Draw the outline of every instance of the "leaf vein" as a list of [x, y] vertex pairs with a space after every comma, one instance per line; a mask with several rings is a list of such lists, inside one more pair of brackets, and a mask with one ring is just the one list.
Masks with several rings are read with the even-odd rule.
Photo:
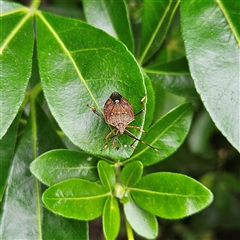
[[55, 38], [64, 52], [68, 57], [72, 63], [73, 66], [79, 78], [85, 87], [90, 96], [97, 107], [99, 110], [100, 108], [98, 102], [97, 102], [92, 93], [86, 82], [81, 73], [71, 53], [67, 48], [56, 32], [48, 22], [46, 18], [39, 12], [38, 13], [37, 11], [38, 15], [43, 22]]

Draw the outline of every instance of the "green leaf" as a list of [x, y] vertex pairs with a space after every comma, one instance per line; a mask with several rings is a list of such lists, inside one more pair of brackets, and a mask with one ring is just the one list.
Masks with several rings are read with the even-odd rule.
[[[9, 174], [8, 181], [2, 206], [0, 215], [1, 235], [1, 239], [42, 239], [42, 236], [46, 234], [51, 237], [47, 239], [54, 239], [56, 235], [69, 236], [64, 239], [72, 239], [69, 237], [73, 237], [77, 238], [80, 235], [70, 228], [63, 228], [65, 220], [55, 215], [46, 213], [41, 202], [41, 191], [42, 185], [33, 176], [29, 170], [29, 165], [36, 156], [38, 150], [40, 154], [53, 148], [62, 148], [64, 147], [60, 139], [53, 129], [51, 124], [44, 114], [42, 110], [34, 105], [34, 101], [31, 102], [29, 120], [18, 144]], [[52, 221], [54, 221], [55, 226], [60, 225], [63, 227], [57, 229], [57, 234], [55, 228], [51, 229], [48, 227], [52, 225]], [[87, 232], [86, 227], [81, 230]]]
[[75, 220], [69, 219], [65, 219], [55, 214], [54, 214], [47, 209], [43, 207], [43, 217], [42, 222], [44, 223], [42, 227], [42, 239], [46, 239], [57, 240], [61, 239], [65, 240], [74, 239], [89, 240], [88, 233], [88, 222], [84, 221]]
[[181, 29], [180, 12], [180, 8], [178, 8], [172, 19], [170, 27], [167, 33], [164, 37], [164, 40], [160, 48], [154, 55], [149, 62], [146, 63], [146, 67], [152, 67], [157, 66], [168, 63], [169, 62], [173, 62], [186, 56], [184, 45], [184, 42], [182, 36]]
[[143, 164], [139, 161], [134, 161], [125, 165], [121, 173], [121, 182], [124, 187], [130, 187], [134, 185], [141, 179], [143, 171]]
[[128, 14], [124, 0], [100, 0], [102, 1], [96, 0], [84, 0], [83, 2], [84, 12], [88, 23], [94, 26], [103, 30], [112, 36], [118, 39], [128, 47], [129, 51], [134, 52], [134, 46], [132, 34]]
[[193, 80], [190, 75], [186, 58], [182, 58], [177, 60], [160, 65], [145, 68], [144, 70], [148, 75], [153, 83], [169, 92], [180, 96], [191, 97], [198, 97], [198, 95], [195, 89], [194, 83]]
[[117, 236], [119, 232], [120, 226], [120, 212], [117, 200], [115, 197], [111, 196], [109, 196], [106, 201], [105, 204], [103, 212], [103, 227], [104, 235], [107, 240], [111, 240], [116, 239]]
[[62, 150], [53, 150], [46, 153], [40, 156], [33, 161], [30, 166], [31, 171], [40, 181], [49, 186], [53, 185], [64, 180], [72, 178], [79, 178], [91, 181], [95, 181], [99, 180], [96, 166], [97, 164], [98, 158], [85, 153], [78, 152], [74, 151], [65, 150], [61, 149]]
[[[143, 76], [140, 69], [135, 60], [125, 46], [104, 32], [80, 21], [55, 16], [45, 13], [38, 12], [37, 17], [37, 42], [39, 67], [44, 91], [46, 98], [51, 110], [59, 125], [72, 142], [84, 150], [94, 154], [107, 156], [117, 159], [127, 158], [132, 154], [133, 150], [130, 146], [132, 139], [125, 135], [119, 137], [119, 141], [117, 144], [122, 147], [118, 150], [110, 145], [107, 149], [101, 151], [105, 143], [104, 137], [110, 132], [111, 128], [103, 119], [93, 113], [86, 105], [89, 104], [96, 108], [99, 112], [103, 113], [103, 106], [113, 91], [117, 91], [122, 95], [129, 100], [136, 112], [142, 109], [139, 102], [146, 93]], [[144, 124], [144, 118], [145, 114], [136, 119], [136, 125], [142, 127]], [[137, 134], [141, 137], [141, 132]], [[128, 147], [123, 148], [124, 144]]]
[[100, 179], [100, 180], [102, 184], [106, 190], [111, 191], [113, 190], [116, 183], [116, 178], [114, 170], [111, 165], [110, 165], [106, 162], [102, 160], [101, 159], [98, 163], [97, 168], [98, 166], [98, 171]]
[[131, 199], [129, 202], [123, 205], [124, 209], [124, 212], [127, 219], [134, 231], [143, 237], [149, 239], [154, 239], [157, 237], [158, 233], [158, 223], [156, 217], [152, 214], [148, 212], [143, 209]]
[[81, 220], [90, 220], [94, 219], [98, 217], [102, 214], [104, 205], [108, 194], [104, 188], [99, 184], [80, 179], [69, 179], [52, 186], [45, 191], [42, 197], [42, 199], [47, 208], [57, 214], [61, 215], [65, 217], [70, 218]]
[[[206, 108], [214, 122], [219, 129], [226, 137], [233, 146], [240, 151], [239, 140], [239, 114], [236, 114], [236, 109], [239, 109], [240, 104], [239, 93], [239, 57], [240, 53], [239, 46], [239, 37], [236, 42], [235, 28], [234, 26], [239, 14], [239, 2], [237, 9], [233, 9], [232, 4], [226, 4], [226, 7], [223, 6], [221, 1], [196, 1], [183, 1], [181, 10], [182, 18], [183, 35], [185, 43], [191, 74], [194, 80], [196, 88]], [[232, 11], [237, 12], [234, 18]], [[234, 22], [230, 21], [233, 17]], [[228, 12], [231, 16], [229, 19]]]
[[139, 62], [141, 65], [151, 58], [157, 51], [160, 47], [169, 28], [171, 21], [176, 10], [178, 6], [179, 2], [178, 0], [170, 1], [171, 0], [164, 1], [160, 1], [144, 0], [144, 7], [142, 25], [141, 34], [140, 47], [139, 58]]
[[200, 211], [209, 205], [213, 201], [213, 196], [211, 192], [204, 186], [200, 183], [193, 179], [187, 176], [180, 174], [162, 172], [160, 173], [156, 173], [150, 174], [142, 178], [134, 187], [135, 188], [130, 188], [130, 193], [135, 201], [144, 209], [149, 212], [155, 215], [163, 218], [172, 219], [177, 219], [185, 217], [193, 214]]
[[17, 115], [17, 116], [5, 135], [0, 141], [0, 154], [1, 158], [0, 163], [0, 176], [1, 174], [0, 181], [0, 201], [1, 203], [2, 199], [6, 186], [9, 173], [14, 155], [15, 146], [17, 137], [17, 131], [20, 115]]
[[1, 28], [0, 39], [0, 67], [1, 65], [0, 77], [0, 139], [3, 137], [17, 114], [23, 100], [26, 87], [31, 74], [32, 59], [34, 38], [33, 37], [33, 24], [32, 13], [28, 9], [17, 4], [4, 2], [1, 1], [1, 11], [0, 24]]
[[[142, 73], [144, 77], [145, 82], [147, 91], [147, 102], [144, 102], [144, 104], [147, 110], [146, 115], [144, 126], [144, 129], [148, 129], [152, 122], [153, 117], [155, 109], [155, 93], [153, 89], [152, 83], [147, 74], [142, 69]], [[142, 97], [144, 97], [143, 95]]]
[[142, 139], [147, 143], [158, 149], [161, 152], [157, 152], [153, 149], [144, 144], [138, 145], [137, 149], [136, 149], [135, 153], [129, 160], [137, 159], [141, 161], [145, 165], [143, 166], [148, 166], [158, 162], [170, 155], [177, 150], [184, 140], [189, 130], [191, 124], [193, 113], [193, 105], [190, 103], [186, 103], [177, 107], [168, 113], [160, 119], [150, 128], [146, 134]]
[[230, 27], [232, 32], [235, 37], [237, 42], [238, 42], [238, 46], [240, 46], [240, 27], [239, 23], [240, 13], [240, 3], [237, 1], [218, 1], [219, 6], [225, 17]]

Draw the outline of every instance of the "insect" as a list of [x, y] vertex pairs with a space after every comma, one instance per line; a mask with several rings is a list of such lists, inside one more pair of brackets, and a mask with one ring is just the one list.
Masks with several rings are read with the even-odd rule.
[[128, 130], [126, 129], [129, 128], [133, 128], [138, 130], [141, 132], [145, 132], [144, 130], [137, 126], [132, 126], [128, 125], [135, 119], [135, 117], [139, 115], [145, 111], [145, 108], [143, 102], [145, 100], [146, 96], [143, 97], [141, 101], [142, 109], [141, 111], [135, 114], [134, 114], [132, 106], [127, 99], [117, 92], [113, 92], [106, 102], [104, 106], [104, 115], [103, 115], [96, 110], [93, 106], [87, 105], [88, 107], [92, 109], [93, 112], [104, 119], [106, 123], [113, 126], [114, 127], [105, 137], [106, 144], [105, 145], [102, 149], [103, 150], [107, 148], [109, 144], [108, 145], [108, 140], [111, 135], [114, 134], [112, 137], [113, 138], [112, 142], [112, 146], [116, 148], [117, 149], [119, 149], [119, 146], [116, 146], [115, 142], [118, 136], [125, 133], [130, 137], [134, 139], [133, 143], [130, 146], [134, 149], [135, 149], [133, 145], [136, 141], [138, 141], [148, 146], [158, 152], [158, 149], [157, 149], [145, 142], [138, 138]]

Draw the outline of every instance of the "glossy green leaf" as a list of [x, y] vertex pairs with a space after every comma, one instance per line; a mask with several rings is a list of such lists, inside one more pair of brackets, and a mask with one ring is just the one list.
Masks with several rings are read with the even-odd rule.
[[238, 46], [240, 46], [240, 27], [239, 23], [240, 13], [240, 3], [237, 1], [223, 1], [223, 0], [217, 2], [227, 21], [229, 26], [230, 26], [232, 32], [235, 37], [237, 42], [238, 42]]
[[107, 240], [111, 240], [116, 239], [117, 236], [119, 232], [120, 226], [120, 212], [117, 200], [115, 197], [111, 196], [109, 196], [106, 201], [105, 204], [103, 212], [103, 229], [104, 235]]
[[[144, 77], [145, 82], [147, 91], [147, 98], [144, 102], [144, 106], [145, 106], [147, 110], [146, 115], [144, 126], [144, 129], [147, 130], [151, 124], [152, 122], [153, 117], [155, 109], [155, 93], [153, 89], [152, 83], [150, 79], [146, 73], [145, 73], [142, 68], [142, 73]], [[133, 123], [135, 124], [135, 120]], [[144, 97], [143, 95], [142, 97]]]
[[65, 217], [70, 218], [81, 220], [90, 220], [94, 219], [98, 217], [102, 214], [104, 205], [108, 194], [104, 188], [101, 185], [81, 179], [69, 179], [52, 186], [46, 190], [43, 194], [42, 199], [47, 208], [57, 214], [61, 215]]
[[156, 217], [152, 214], [148, 212], [143, 209], [131, 199], [129, 202], [123, 205], [125, 215], [128, 221], [135, 232], [145, 238], [150, 239], [154, 239], [157, 237], [158, 233], [158, 223]]
[[[221, 1], [183, 1], [181, 10], [182, 18], [183, 35], [185, 43], [191, 74], [194, 80], [196, 88], [206, 108], [214, 122], [219, 129], [227, 138], [234, 147], [240, 151], [239, 140], [239, 114], [236, 114], [236, 109], [239, 109], [240, 104], [239, 93], [239, 57], [240, 53], [239, 44], [239, 37], [236, 41], [235, 29], [239, 27], [234, 27], [236, 22], [239, 17], [239, 3], [237, 8], [233, 10], [232, 4], [228, 4], [224, 7]], [[236, 17], [232, 11], [236, 12]], [[229, 13], [231, 17], [227, 14]]]
[[190, 97], [198, 97], [198, 95], [195, 89], [194, 83], [193, 80], [190, 75], [186, 58], [183, 58], [164, 64], [158, 66], [150, 67], [145, 68], [144, 71], [147, 73], [151, 80], [155, 85], [160, 87], [171, 93], [181, 96]]
[[1, 139], [11, 124], [15, 117], [23, 100], [26, 87], [31, 74], [32, 58], [34, 38], [33, 37], [33, 22], [32, 13], [26, 8], [14, 3], [2, 2], [1, 0], [0, 27], [1, 25], [0, 40], [0, 65], [1, 67], [0, 76], [0, 139]]
[[61, 149], [62, 150], [53, 150], [46, 153], [40, 156], [33, 161], [30, 166], [31, 171], [40, 181], [49, 186], [53, 185], [61, 181], [71, 178], [78, 178], [85, 179], [91, 181], [95, 181], [99, 180], [96, 166], [97, 164], [98, 158], [85, 153], [78, 152], [74, 151], [65, 150]]
[[68, 219], [63, 218], [51, 212], [47, 209], [43, 207], [43, 217], [42, 222], [45, 224], [42, 224], [42, 239], [60, 240], [58, 239], [67, 240], [74, 239], [89, 240], [88, 233], [88, 223], [87, 221], [83, 221]]
[[174, 14], [179, 4], [179, 0], [169, 1], [171, 0], [163, 1], [159, 1], [145, 0], [144, 5], [142, 25], [141, 34], [140, 46], [139, 57], [139, 62], [141, 65], [151, 58], [157, 51], [160, 47], [163, 41], [167, 31], [169, 27]]
[[96, 0], [84, 0], [83, 2], [84, 12], [88, 23], [94, 26], [103, 30], [112, 36], [118, 39], [128, 47], [129, 51], [134, 52], [133, 39], [129, 19], [128, 13], [126, 7], [125, 0], [100, 0], [102, 1]]
[[124, 187], [130, 187], [134, 185], [139, 181], [142, 176], [143, 170], [143, 164], [139, 161], [132, 161], [125, 165], [121, 173], [121, 182]]
[[129, 190], [133, 198], [142, 208], [151, 213], [155, 215], [163, 218], [172, 219], [177, 219], [185, 217], [193, 214], [200, 211], [209, 205], [213, 201], [213, 196], [211, 192], [204, 186], [200, 183], [193, 179], [187, 176], [180, 174], [163, 172], [157, 173], [150, 174], [142, 178], [134, 187]]
[[15, 146], [17, 138], [17, 130], [20, 116], [18, 115], [15, 119], [13, 123], [12, 123], [4, 137], [0, 140], [0, 158], [1, 156], [0, 165], [0, 201], [1, 203], [2, 199], [6, 186], [9, 173], [14, 155]]
[[102, 184], [106, 190], [111, 191], [113, 190], [116, 183], [116, 178], [115, 173], [113, 167], [106, 162], [102, 160], [100, 162], [99, 160], [97, 167], [98, 167], [98, 171], [100, 179], [100, 180]]
[[[129, 100], [136, 112], [141, 111], [141, 105], [139, 102], [146, 93], [143, 76], [140, 69], [135, 60], [125, 46], [104, 32], [80, 21], [55, 16], [45, 13], [38, 13], [37, 18], [38, 58], [41, 78], [45, 95], [51, 110], [59, 125], [72, 142], [84, 150], [94, 154], [105, 155], [117, 159], [127, 158], [132, 154], [133, 150], [130, 146], [132, 139], [125, 135], [119, 137], [118, 144], [120, 147], [119, 151], [110, 145], [107, 149], [101, 151], [105, 143], [104, 137], [110, 132], [111, 127], [106, 124], [104, 120], [92, 112], [87, 103], [96, 108], [98, 112], [103, 112], [103, 106], [113, 91], [117, 91]], [[144, 123], [144, 113], [135, 120], [136, 125], [142, 127]], [[137, 136], [141, 136], [140, 132]]]
[[[8, 184], [5, 193], [4, 200], [2, 204], [2, 210], [0, 214], [1, 236], [2, 239], [42, 239], [42, 236], [48, 235], [48, 239], [55, 239], [55, 237], [61, 235], [66, 237], [60, 239], [66, 239], [77, 238], [81, 235], [71, 228], [71, 224], [58, 216], [54, 215], [43, 208], [41, 201], [41, 192], [42, 186], [32, 174], [29, 170], [30, 163], [37, 156], [37, 150], [40, 154], [53, 148], [62, 148], [64, 147], [60, 139], [53, 129], [51, 124], [39, 107], [34, 106], [34, 103], [31, 103], [31, 108], [29, 120], [24, 132], [18, 144], [9, 175], [8, 180]], [[87, 228], [86, 224], [82, 225], [80, 223], [79, 227], [82, 226], [80, 231], [86, 234]], [[48, 228], [54, 223], [54, 226], [63, 226], [59, 228]], [[68, 228], [64, 228], [67, 224]]]
[[145, 166], [151, 165], [162, 160], [177, 150], [184, 140], [189, 130], [191, 124], [193, 113], [193, 105], [190, 103], [186, 103], [177, 107], [168, 113], [156, 122], [148, 131], [142, 139], [143, 140], [160, 151], [161, 152], [157, 152], [153, 149], [143, 144], [139, 144], [134, 155], [129, 159], [137, 159], [141, 161]]
[[180, 12], [180, 8], [178, 8], [172, 19], [170, 27], [167, 33], [164, 37], [164, 40], [160, 48], [154, 55], [149, 62], [146, 63], [146, 67], [154, 67], [159, 66], [165, 64], [169, 62], [173, 62], [186, 56], [184, 45], [184, 42], [182, 36], [181, 29]]

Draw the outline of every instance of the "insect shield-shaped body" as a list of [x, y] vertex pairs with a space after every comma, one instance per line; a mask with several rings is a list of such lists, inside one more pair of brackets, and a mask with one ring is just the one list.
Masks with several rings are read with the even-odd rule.
[[124, 133], [125, 133], [130, 137], [134, 139], [133, 143], [131, 145], [132, 148], [134, 148], [133, 144], [137, 141], [139, 141], [144, 144], [150, 147], [156, 151], [158, 152], [158, 150], [152, 146], [138, 138], [133, 134], [125, 128], [133, 128], [138, 130], [142, 132], [146, 132], [137, 126], [131, 126], [129, 125], [135, 118], [137, 116], [145, 111], [145, 108], [143, 102], [144, 101], [146, 97], [144, 97], [141, 101], [142, 106], [142, 110], [136, 114], [134, 114], [132, 106], [126, 98], [122, 97], [122, 95], [117, 92], [113, 92], [106, 102], [104, 106], [104, 116], [100, 113], [92, 106], [88, 105], [88, 107], [90, 107], [94, 113], [103, 118], [107, 124], [112, 125], [114, 128], [105, 136], [106, 143], [102, 150], [106, 149], [108, 146], [108, 141], [109, 137], [113, 134], [112, 146], [118, 149], [119, 147], [115, 145], [115, 142], [118, 136]]
[[131, 105], [128, 101], [128, 100], [123, 97], [118, 93], [114, 91], [106, 102], [104, 106], [104, 116], [106, 123], [110, 124], [110, 125], [114, 126], [119, 134], [124, 134], [125, 130], [129, 123], [130, 123], [134, 120], [134, 116], [133, 109]]

